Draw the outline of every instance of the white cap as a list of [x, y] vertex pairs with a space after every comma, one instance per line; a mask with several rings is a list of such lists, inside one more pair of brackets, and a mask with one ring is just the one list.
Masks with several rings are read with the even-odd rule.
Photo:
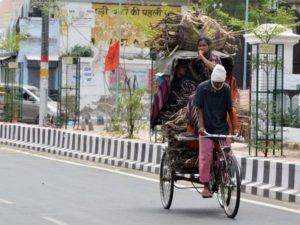
[[218, 64], [214, 66], [214, 68], [211, 75], [211, 81], [218, 82], [225, 82], [226, 78], [226, 71], [224, 67], [222, 65]]

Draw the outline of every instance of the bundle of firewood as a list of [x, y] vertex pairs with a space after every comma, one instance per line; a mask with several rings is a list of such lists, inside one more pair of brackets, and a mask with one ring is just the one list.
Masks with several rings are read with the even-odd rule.
[[175, 135], [177, 135], [181, 133], [186, 131], [186, 126], [187, 128], [188, 121], [185, 115], [186, 113], [187, 108], [185, 107], [183, 107], [175, 113], [171, 114], [173, 115], [168, 115], [167, 122], [164, 123], [162, 127], [163, 132], [165, 137], [167, 137], [169, 141], [169, 142], [173, 143], [177, 142], [175, 138]]
[[233, 38], [230, 32], [226, 31], [217, 21], [209, 17], [198, 12], [188, 12], [184, 14], [176, 13], [170, 13], [157, 24], [152, 27], [152, 29], [158, 31], [156, 36], [146, 42], [147, 47], [152, 47], [161, 52], [163, 52], [169, 55], [177, 50], [184, 50], [197, 51], [197, 42], [200, 36], [205, 36], [209, 37], [212, 41], [212, 48], [218, 50], [229, 49], [233, 47], [226, 43], [229, 39]]

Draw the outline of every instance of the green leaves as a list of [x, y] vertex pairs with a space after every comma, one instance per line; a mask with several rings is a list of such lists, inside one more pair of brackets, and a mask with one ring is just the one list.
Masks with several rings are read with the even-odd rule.
[[[244, 31], [253, 32], [258, 37], [264, 41], [262, 42], [268, 43], [271, 39], [287, 29], [300, 25], [300, 22], [297, 22], [297, 18], [296, 13], [293, 7], [287, 6], [285, 2], [280, 0], [275, 4], [268, 0], [249, 0], [249, 20], [248, 24], [245, 24], [245, 14], [246, 8], [245, 1], [235, 0], [198, 0], [198, 4], [194, 4], [194, 8], [210, 16], [230, 29], [236, 32], [246, 32]], [[258, 26], [265, 23], [269, 23], [281, 25], [272, 30], [267, 30], [263, 32], [255, 30]]]
[[[194, 4], [194, 8], [197, 9], [202, 12], [209, 15], [214, 12], [215, 9], [219, 6], [219, 7], [222, 6], [222, 5], [221, 1], [219, 0], [198, 0], [198, 4]], [[221, 3], [221, 5], [219, 4]]]
[[266, 102], [262, 100], [258, 100], [258, 105], [256, 105], [257, 109], [253, 107], [251, 113], [257, 121], [259, 123], [255, 123], [255, 127], [252, 128], [252, 137], [253, 141], [250, 144], [250, 146], [255, 148], [259, 151], [263, 153], [267, 158], [269, 150], [273, 149], [278, 151], [281, 150], [281, 144], [282, 140], [280, 138], [282, 118], [282, 113], [275, 110], [276, 103], [271, 101], [270, 102]]
[[128, 134], [128, 138], [133, 138], [134, 136], [134, 132], [139, 130], [140, 129], [142, 125], [143, 107], [143, 103], [141, 99], [145, 92], [145, 89], [135, 89], [137, 90], [133, 90], [131, 93], [125, 92], [123, 92], [121, 96], [120, 95], [118, 104], [119, 114], [119, 118], [126, 123], [126, 128], [125, 128]]
[[10, 34], [5, 37], [1, 39], [0, 40], [0, 49], [3, 50], [14, 52], [18, 51], [19, 49], [20, 42], [25, 39], [28, 38], [26, 35], [22, 34]]
[[220, 9], [216, 9], [214, 13], [216, 13], [215, 14], [219, 21], [230, 29], [234, 31], [243, 31], [247, 29], [245, 26], [245, 21], [231, 16], [227, 13], [223, 11]]
[[74, 57], [93, 57], [94, 54], [92, 48], [88, 46], [84, 46], [76, 45], [71, 49], [71, 51], [70, 55]]
[[128, 134], [128, 138], [134, 138], [134, 132], [138, 132], [143, 125], [142, 117], [144, 116], [144, 103], [142, 99], [147, 89], [143, 88], [136, 88], [135, 85], [136, 81], [136, 77], [134, 77], [134, 82], [132, 83], [130, 82], [130, 78], [126, 78], [125, 83], [127, 85], [127, 89], [123, 89], [122, 93], [118, 99], [118, 113], [117, 118], [114, 118], [114, 126], [118, 128], [119, 131], [124, 131]]

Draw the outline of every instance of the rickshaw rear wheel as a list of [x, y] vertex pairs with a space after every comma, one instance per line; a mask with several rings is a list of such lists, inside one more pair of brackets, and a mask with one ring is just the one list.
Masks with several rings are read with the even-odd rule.
[[174, 186], [174, 172], [171, 166], [171, 161], [169, 157], [165, 151], [162, 156], [160, 168], [160, 192], [161, 200], [162, 204], [165, 209], [169, 209], [171, 206], [173, 198]]

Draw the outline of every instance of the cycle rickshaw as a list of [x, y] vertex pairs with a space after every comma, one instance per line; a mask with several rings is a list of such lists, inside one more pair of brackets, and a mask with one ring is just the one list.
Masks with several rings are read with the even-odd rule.
[[[191, 132], [187, 131], [188, 122], [186, 118], [187, 110], [190, 97], [185, 95], [174, 104], [164, 107], [155, 115], [157, 119], [152, 121], [156, 121], [155, 125], [160, 124], [168, 140], [168, 145], [164, 150], [161, 160], [160, 169], [160, 192], [162, 205], [166, 209], [170, 208], [173, 200], [174, 188], [182, 189], [193, 188], [197, 190], [202, 187], [199, 181], [198, 162], [198, 138]], [[206, 133], [206, 136], [214, 139], [215, 145], [211, 167], [210, 189], [212, 193], [216, 195], [219, 203], [229, 218], [234, 218], [238, 212], [240, 200], [241, 184], [240, 169], [230, 147], [224, 145], [224, 138], [233, 138], [233, 136], [217, 135]], [[187, 64], [194, 60], [198, 57], [196, 52], [182, 51], [178, 51], [173, 55], [161, 61], [158, 70], [166, 74], [170, 74], [170, 81], [165, 81], [172, 84], [172, 77], [177, 64], [183, 63]], [[191, 182], [192, 187], [183, 187], [177, 183], [182, 180]], [[218, 52], [219, 56], [223, 62], [231, 59], [227, 55]], [[172, 88], [169, 84], [170, 90], [166, 93], [172, 93]], [[168, 101], [165, 101], [165, 105], [168, 105]], [[192, 93], [185, 93], [188, 95]]]

